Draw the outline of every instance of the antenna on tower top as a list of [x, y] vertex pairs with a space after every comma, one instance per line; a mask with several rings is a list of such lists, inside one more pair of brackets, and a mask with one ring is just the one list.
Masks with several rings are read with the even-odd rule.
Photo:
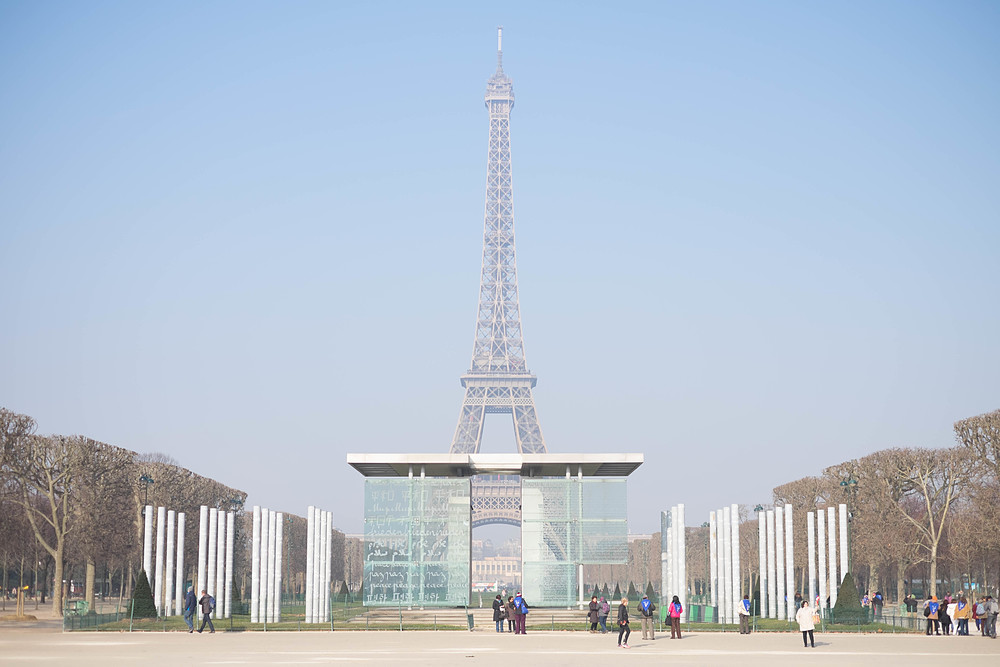
[[497, 70], [497, 74], [502, 73], [502, 30], [503, 30], [502, 26], [498, 26], [498, 53]]

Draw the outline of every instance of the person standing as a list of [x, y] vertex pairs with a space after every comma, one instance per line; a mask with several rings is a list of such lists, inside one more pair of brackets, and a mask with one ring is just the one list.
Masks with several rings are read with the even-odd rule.
[[526, 616], [528, 613], [529, 608], [520, 591], [518, 592], [513, 600], [515, 616], [515, 634], [526, 635]]
[[593, 595], [588, 607], [588, 620], [590, 624], [589, 632], [596, 633], [599, 620], [599, 604], [596, 596]]
[[618, 609], [617, 622], [619, 629], [618, 646], [626, 649], [630, 648], [627, 642], [630, 635], [628, 603], [628, 599], [623, 597], [620, 605]]
[[653, 622], [653, 613], [657, 607], [644, 594], [638, 605], [638, 610], [640, 613], [640, 617], [643, 640], [655, 640], [655, 632]]
[[189, 586], [188, 585], [184, 603], [183, 618], [186, 624], [189, 628], [189, 633], [193, 633], [194, 630], [193, 619], [196, 612], [197, 604], [197, 599], [193, 592], [193, 586]]
[[493, 618], [496, 628], [496, 632], [503, 633], [505, 610], [501, 595], [498, 594], [495, 598], [492, 604], [493, 612]]
[[939, 619], [942, 635], [947, 636], [951, 634], [951, 617], [949, 613], [950, 604], [946, 597], [945, 599], [940, 602], [939, 613]]
[[599, 621], [601, 628], [601, 633], [603, 634], [607, 633], [606, 623], [610, 612], [610, 606], [603, 596], [600, 598]]
[[925, 603], [923, 612], [926, 619], [926, 635], [929, 636], [933, 634], [940, 635], [939, 628], [939, 616], [938, 614], [940, 606], [936, 596], [932, 595]]
[[511, 633], [515, 632], [515, 615], [513, 601], [513, 596], [509, 596], [505, 605], [505, 616], [507, 620], [508, 628], [508, 632]]
[[748, 595], [744, 595], [743, 599], [737, 607], [739, 615], [740, 625], [740, 634], [750, 634], [750, 613], [751, 603]]
[[874, 614], [874, 619], [881, 622], [883, 613], [884, 599], [880, 591], [877, 591], [875, 595], [872, 599], [872, 606]]
[[957, 622], [956, 636], [966, 636], [969, 634], [968, 629], [968, 622], [970, 614], [970, 605], [964, 596], [960, 596], [955, 604], [954, 618]]
[[814, 623], [813, 611], [809, 606], [807, 601], [803, 601], [796, 613], [796, 619], [803, 637], [804, 647], [815, 647], [814, 639], [815, 621]]
[[986, 629], [985, 636], [996, 639], [997, 635], [996, 626], [998, 615], [1000, 615], [1000, 606], [997, 600], [987, 594], [985, 607], [986, 617], [984, 620]]
[[209, 596], [206, 590], [202, 590], [202, 595], [199, 601], [203, 617], [202, 622], [197, 632], [201, 634], [206, 624], [206, 622], [210, 629], [210, 633], [214, 633], [215, 631], [211, 618], [211, 614], [214, 610], [215, 606], [215, 601], [213, 597]]
[[681, 639], [680, 619], [683, 609], [678, 596], [674, 595], [671, 602], [668, 606], [668, 614], [671, 626], [671, 639]]

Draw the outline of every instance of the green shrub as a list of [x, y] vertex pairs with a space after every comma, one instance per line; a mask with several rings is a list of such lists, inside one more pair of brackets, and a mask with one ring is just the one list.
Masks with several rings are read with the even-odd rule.
[[137, 581], [130, 604], [130, 613], [133, 618], [155, 618], [158, 616], [147, 576], [144, 570], [140, 570]]
[[854, 623], [867, 620], [867, 614], [861, 605], [859, 594], [851, 573], [847, 571], [838, 590], [837, 600], [832, 611], [832, 622], [837, 623]]

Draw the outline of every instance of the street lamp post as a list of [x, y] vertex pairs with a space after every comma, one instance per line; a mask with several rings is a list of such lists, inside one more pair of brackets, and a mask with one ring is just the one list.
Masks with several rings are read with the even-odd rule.
[[853, 518], [854, 501], [857, 490], [858, 481], [852, 477], [840, 482], [840, 486], [848, 495], [848, 571], [853, 573], [853, 550], [852, 546]]
[[154, 483], [154, 479], [150, 475], [146, 474], [142, 474], [139, 478], [139, 482], [144, 483], [144, 497], [143, 504], [144, 506], [148, 505], [148, 489], [149, 485]]

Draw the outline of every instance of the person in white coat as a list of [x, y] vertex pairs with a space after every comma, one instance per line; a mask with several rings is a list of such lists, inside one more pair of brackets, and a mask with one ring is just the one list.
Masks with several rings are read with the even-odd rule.
[[803, 641], [805, 647], [815, 647], [814, 638], [814, 631], [815, 627], [812, 608], [809, 605], [807, 601], [803, 600], [796, 614], [796, 620], [802, 633]]

